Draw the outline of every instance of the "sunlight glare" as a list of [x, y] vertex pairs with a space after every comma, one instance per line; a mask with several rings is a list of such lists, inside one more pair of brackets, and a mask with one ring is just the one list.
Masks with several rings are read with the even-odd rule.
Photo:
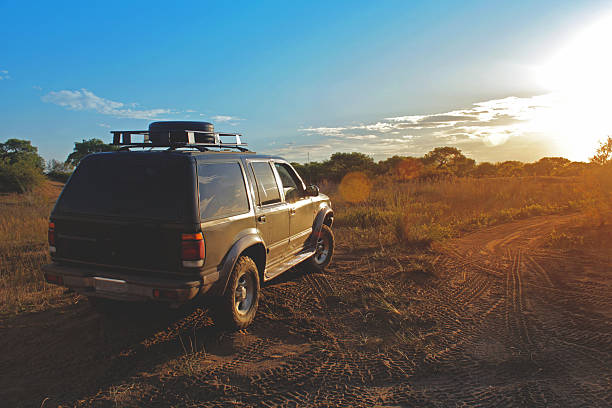
[[587, 160], [593, 153], [599, 141], [612, 132], [612, 54], [609, 49], [612, 38], [612, 13], [580, 32], [549, 61], [538, 69], [538, 80], [543, 86], [552, 91], [550, 109], [534, 120], [538, 127], [546, 128], [557, 137], [558, 147], [567, 157], [576, 160]]

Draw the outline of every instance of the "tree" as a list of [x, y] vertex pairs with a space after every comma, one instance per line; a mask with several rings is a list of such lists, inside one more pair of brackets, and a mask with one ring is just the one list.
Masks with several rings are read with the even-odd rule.
[[32, 146], [30, 141], [17, 139], [9, 139], [4, 143], [0, 143], [0, 159], [11, 165], [18, 163], [28, 163], [40, 170], [41, 172], [44, 168], [44, 159], [38, 155], [37, 147]]
[[46, 171], [47, 173], [58, 172], [70, 172], [73, 170], [73, 166], [70, 165], [64, 162], [61, 162], [55, 159], [53, 159], [47, 163], [46, 167]]
[[565, 158], [561, 157], [544, 157], [534, 163], [529, 163], [524, 165], [524, 169], [527, 174], [532, 175], [544, 176], [557, 175], [563, 171], [563, 169], [571, 163], [571, 161]]
[[608, 136], [606, 141], [599, 142], [601, 143], [597, 150], [595, 155], [590, 159], [591, 162], [599, 165], [603, 165], [612, 162], [612, 137]]
[[46, 170], [46, 174], [48, 178], [58, 181], [62, 182], [66, 182], [69, 178], [73, 170], [73, 166], [66, 163], [53, 159], [47, 163]]
[[336, 181], [341, 180], [347, 173], [355, 171], [367, 173], [374, 169], [375, 164], [372, 158], [362, 153], [354, 152], [350, 153], [333, 153], [329, 161], [325, 162], [324, 165], [329, 173], [330, 178]]
[[102, 140], [94, 138], [94, 139], [85, 140], [84, 138], [82, 142], [75, 142], [74, 150], [68, 157], [65, 163], [68, 165], [76, 167], [83, 158], [89, 154], [99, 152], [106, 152], [118, 150], [118, 146], [113, 145], [104, 143]]
[[475, 165], [475, 161], [466, 157], [460, 150], [454, 147], [445, 146], [447, 147], [438, 147], [427, 153], [423, 158], [423, 163], [427, 166], [431, 167], [436, 173], [443, 174], [450, 174], [459, 176], [463, 176], [469, 173]]
[[493, 164], [489, 162], [483, 162], [476, 165], [472, 172], [472, 175], [476, 177], [488, 177], [495, 176], [497, 172], [497, 167]]
[[38, 155], [36, 147], [32, 146], [30, 141], [17, 139], [9, 139], [4, 143], [0, 143], [0, 191], [13, 191], [22, 192], [30, 190], [41, 182], [44, 178], [42, 172], [44, 165], [44, 160]]
[[524, 164], [519, 161], [505, 161], [501, 163], [497, 163], [497, 175], [504, 177], [514, 177], [521, 176], [523, 172], [523, 168]]

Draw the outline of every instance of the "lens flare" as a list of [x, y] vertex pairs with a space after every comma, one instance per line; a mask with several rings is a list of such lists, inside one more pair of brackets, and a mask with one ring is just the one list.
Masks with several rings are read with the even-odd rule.
[[372, 184], [367, 175], [361, 172], [350, 172], [345, 175], [342, 180], [339, 187], [339, 191], [341, 195], [346, 201], [354, 203], [366, 200], [369, 196]]

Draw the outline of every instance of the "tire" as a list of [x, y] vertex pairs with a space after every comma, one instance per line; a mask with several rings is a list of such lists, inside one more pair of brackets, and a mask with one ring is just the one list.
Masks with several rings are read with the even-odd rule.
[[255, 263], [249, 256], [241, 256], [237, 261], [231, 273], [225, 293], [216, 301], [212, 308], [214, 321], [217, 325], [230, 330], [240, 330], [244, 329], [250, 325], [254, 319], [258, 306], [260, 294], [260, 286], [259, 273]]
[[[213, 124], [206, 122], [184, 121], [164, 121], [160, 122], [154, 122], [149, 125], [149, 137], [152, 142], [158, 144], [168, 144], [170, 141], [175, 142], [186, 142], [187, 140], [186, 130], [209, 132], [214, 132], [214, 128]], [[214, 135], [195, 134], [195, 143], [214, 143]]]
[[317, 236], [316, 250], [315, 254], [306, 261], [313, 270], [321, 272], [328, 266], [332, 259], [334, 250], [334, 236], [330, 227], [324, 224], [322, 227], [318, 237]]

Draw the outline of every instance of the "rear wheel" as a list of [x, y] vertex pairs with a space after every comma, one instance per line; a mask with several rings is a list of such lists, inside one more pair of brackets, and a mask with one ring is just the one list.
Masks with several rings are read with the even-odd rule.
[[319, 234], [318, 235], [314, 254], [308, 261], [312, 268], [317, 271], [322, 271], [330, 264], [334, 250], [334, 236], [330, 227], [326, 225], [323, 225]]
[[213, 307], [215, 323], [228, 329], [239, 330], [244, 329], [250, 325], [254, 319], [258, 306], [260, 291], [259, 273], [255, 263], [249, 256], [241, 256], [236, 263], [231, 273], [226, 291]]

